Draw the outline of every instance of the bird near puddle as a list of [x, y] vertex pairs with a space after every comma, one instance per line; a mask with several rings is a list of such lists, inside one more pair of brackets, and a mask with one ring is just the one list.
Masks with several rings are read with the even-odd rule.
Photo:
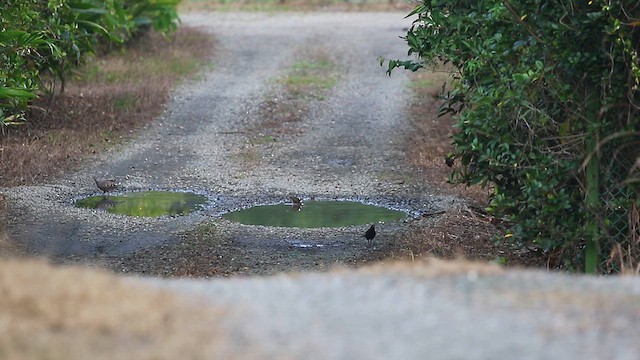
[[375, 228], [375, 224], [372, 224], [370, 228], [367, 230], [363, 236], [367, 239], [367, 242], [368, 244], [375, 238], [376, 234]]
[[97, 187], [105, 193], [116, 190], [117, 188], [117, 184], [115, 179], [98, 179], [98, 178], [94, 176], [93, 178], [95, 182]]
[[295, 211], [301, 211], [303, 204], [301, 199], [295, 196], [290, 196], [289, 199], [291, 201], [292, 205], [292, 210]]

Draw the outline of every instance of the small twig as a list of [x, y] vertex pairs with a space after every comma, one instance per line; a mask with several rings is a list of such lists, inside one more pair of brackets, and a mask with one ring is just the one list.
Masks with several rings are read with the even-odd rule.
[[442, 210], [444, 211], [440, 211], [429, 213], [424, 213], [419, 216], [422, 218], [438, 215], [446, 213], [446, 211]]

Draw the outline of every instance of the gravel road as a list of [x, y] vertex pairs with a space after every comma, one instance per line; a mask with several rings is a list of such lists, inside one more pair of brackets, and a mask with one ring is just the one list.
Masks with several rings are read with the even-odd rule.
[[[179, 243], [181, 233], [204, 221], [215, 221], [220, 233], [247, 246], [288, 247], [304, 242], [327, 245], [328, 262], [340, 262], [345, 258], [357, 258], [362, 251], [361, 227], [293, 231], [286, 229], [241, 226], [218, 218], [219, 214], [250, 205], [283, 202], [291, 193], [304, 198], [349, 199], [389, 206], [414, 213], [443, 209], [461, 203], [457, 198], [436, 195], [403, 160], [403, 141], [411, 130], [405, 115], [409, 94], [407, 74], [399, 71], [388, 78], [377, 57], [402, 58], [406, 52], [402, 29], [410, 24], [403, 13], [326, 13], [304, 14], [208, 13], [183, 15], [183, 24], [200, 28], [216, 37], [217, 41], [211, 69], [176, 91], [167, 111], [123, 149], [114, 150], [97, 163], [49, 184], [5, 189], [12, 221], [8, 226], [9, 233], [37, 255], [45, 255], [59, 262], [104, 262], [159, 245]], [[278, 102], [279, 79], [304, 53], [323, 50], [337, 65], [337, 84], [323, 100], [308, 100], [307, 110], [292, 127], [294, 131], [276, 138], [274, 142], [255, 143], [247, 132], [262, 121], [260, 107], [265, 101]], [[212, 204], [205, 210], [186, 217], [150, 219], [129, 217], [73, 208], [72, 201], [97, 192], [91, 176], [117, 176], [125, 190], [167, 189], [192, 191], [208, 196]], [[402, 224], [379, 225], [379, 240], [402, 230]]]
[[[222, 13], [183, 15], [183, 24], [200, 27], [218, 39], [211, 68], [197, 80], [184, 85], [174, 95], [167, 111], [125, 148], [112, 151], [96, 163], [49, 184], [3, 189], [9, 208], [8, 232], [34, 253], [62, 262], [77, 261], [90, 264], [179, 241], [181, 233], [203, 222], [215, 220], [222, 234], [250, 245], [279, 245], [301, 240], [333, 244], [334, 253], [362, 251], [360, 228], [322, 229], [294, 233], [280, 229], [236, 225], [218, 218], [219, 214], [251, 204], [280, 202], [290, 194], [331, 199], [355, 199], [398, 208], [414, 213], [457, 207], [461, 200], [436, 194], [428, 185], [416, 180], [415, 171], [405, 163], [402, 150], [404, 136], [411, 130], [404, 113], [408, 99], [407, 74], [397, 72], [389, 79], [377, 62], [377, 57], [400, 58], [406, 54], [406, 45], [398, 38], [410, 23], [402, 13], [310, 13], [306, 14]], [[601, 279], [534, 272], [506, 272], [464, 267], [445, 273], [391, 268], [269, 277], [204, 280], [163, 280], [137, 277], [130, 280], [170, 289], [227, 310], [219, 326], [229, 338], [226, 358], [393, 359], [542, 359], [565, 358], [596, 359], [639, 359], [640, 283], [636, 278]], [[260, 121], [259, 104], [277, 93], [277, 79], [302, 51], [311, 48], [328, 49], [339, 65], [339, 82], [324, 101], [313, 101], [293, 134], [284, 135], [273, 143], [257, 144], [250, 142], [245, 131]], [[117, 176], [127, 190], [154, 189], [188, 190], [207, 195], [213, 204], [205, 210], [185, 217], [151, 219], [133, 218], [73, 208], [73, 200], [94, 193], [93, 174]], [[380, 242], [385, 242], [385, 234], [402, 231], [402, 224], [382, 225]], [[243, 153], [258, 154], [258, 161], [243, 162]]]

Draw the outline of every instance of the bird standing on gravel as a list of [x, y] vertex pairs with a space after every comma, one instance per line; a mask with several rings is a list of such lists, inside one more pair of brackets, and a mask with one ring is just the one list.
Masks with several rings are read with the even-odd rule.
[[367, 243], [371, 242], [375, 237], [376, 235], [375, 226], [373, 223], [370, 228], [365, 232], [364, 236], [367, 240]]
[[104, 193], [115, 190], [117, 186], [115, 179], [98, 179], [94, 176], [93, 178], [98, 188], [104, 192], [102, 193]]

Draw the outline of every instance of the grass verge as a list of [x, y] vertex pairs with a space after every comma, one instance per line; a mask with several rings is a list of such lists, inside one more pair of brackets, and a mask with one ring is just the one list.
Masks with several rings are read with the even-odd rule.
[[462, 186], [453, 187], [447, 183], [451, 169], [445, 164], [446, 155], [453, 150], [452, 137], [455, 130], [454, 126], [455, 120], [449, 115], [438, 117], [438, 111], [442, 101], [439, 97], [442, 90], [450, 79], [445, 71], [430, 71], [424, 70], [413, 75], [409, 86], [413, 93], [413, 97], [410, 106], [410, 112], [411, 121], [415, 131], [410, 134], [406, 142], [406, 151], [412, 164], [421, 169], [424, 180], [438, 187], [439, 192], [464, 197], [480, 204], [487, 202], [487, 193], [479, 187], [472, 187], [466, 188]]
[[181, 28], [167, 40], [156, 33], [147, 33], [127, 47], [89, 61], [87, 65], [78, 69], [73, 79], [66, 84], [64, 93], [58, 94], [51, 98], [42, 97], [35, 102], [36, 107], [47, 110], [32, 110], [25, 124], [3, 129], [0, 139], [0, 183], [6, 186], [33, 184], [61, 174], [71, 169], [131, 137], [133, 132], [152, 121], [163, 109], [171, 89], [178, 81], [193, 74], [204, 65], [212, 53], [213, 41], [210, 36], [191, 28]]
[[39, 261], [21, 261], [9, 260], [0, 263], [0, 317], [3, 325], [0, 346], [2, 359], [174, 359], [183, 358], [194, 359], [221, 358], [226, 340], [221, 328], [217, 324], [226, 311], [222, 308], [203, 307], [198, 303], [168, 292], [127, 281], [102, 272], [74, 267], [54, 267]]

